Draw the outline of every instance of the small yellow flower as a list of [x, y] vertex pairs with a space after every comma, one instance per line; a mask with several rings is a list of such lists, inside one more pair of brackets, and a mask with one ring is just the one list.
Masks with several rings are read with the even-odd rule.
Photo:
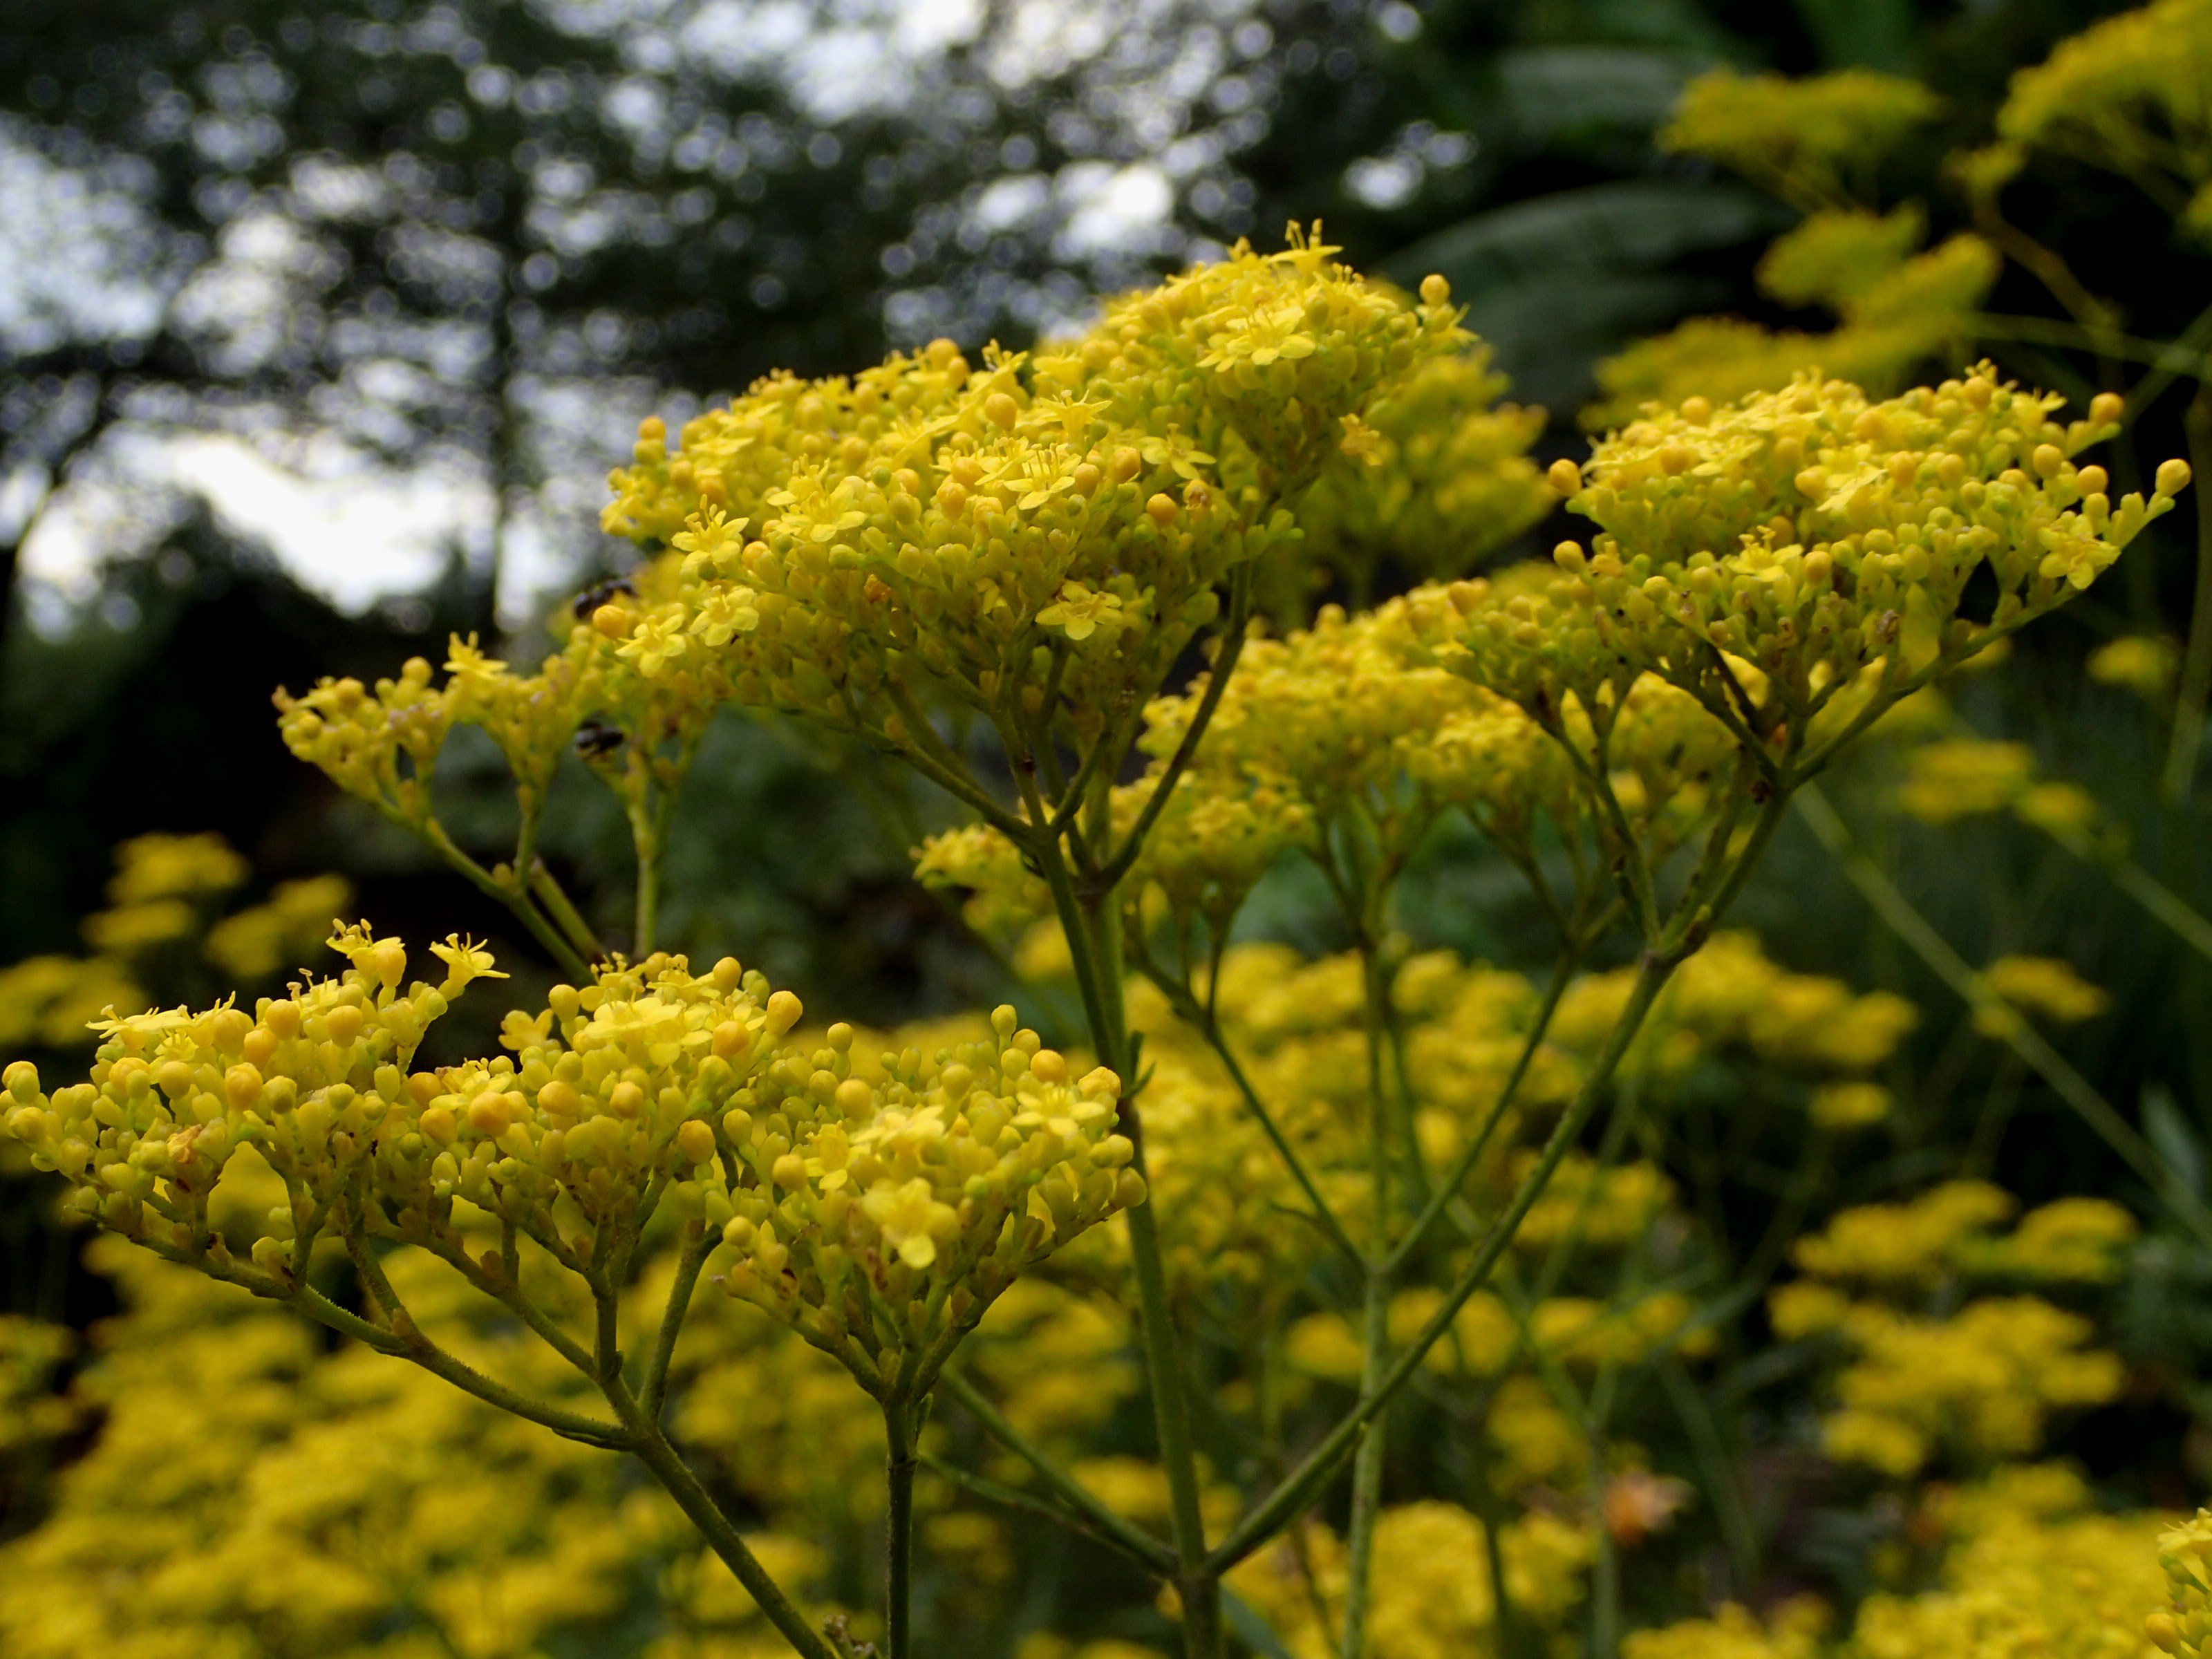
[[509, 975], [495, 968], [493, 957], [486, 946], [462, 935], [452, 934], [443, 942], [429, 945], [430, 952], [448, 965], [448, 984], [456, 989], [480, 978], [504, 978]]
[[1062, 585], [1054, 604], [1037, 613], [1039, 623], [1060, 629], [1071, 641], [1082, 642], [1102, 628], [1112, 629], [1128, 625], [1121, 612], [1122, 602], [1119, 596], [1109, 592], [1094, 592], [1081, 581], [1069, 581]]
[[937, 1259], [937, 1234], [949, 1231], [957, 1224], [957, 1213], [951, 1206], [935, 1199], [928, 1179], [918, 1176], [904, 1182], [879, 1182], [866, 1194], [862, 1205], [868, 1217], [881, 1229], [885, 1240], [907, 1265], [919, 1271], [928, 1268]]

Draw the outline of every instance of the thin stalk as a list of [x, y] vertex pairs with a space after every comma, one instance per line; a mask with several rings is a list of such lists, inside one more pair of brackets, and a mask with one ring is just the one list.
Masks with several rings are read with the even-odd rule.
[[1490, 1399], [1486, 1397], [1472, 1419], [1468, 1480], [1471, 1504], [1484, 1529], [1485, 1565], [1492, 1593], [1493, 1626], [1499, 1659], [1523, 1659], [1527, 1650], [1519, 1610], [1511, 1595], [1500, 1536], [1505, 1522], [1504, 1506], [1490, 1476], [1489, 1424]]
[[[2212, 513], [2200, 499], [2197, 511], [2197, 563], [2191, 627], [2179, 679], [2174, 724], [2161, 783], [2161, 794], [2170, 805], [2185, 801], [2191, 789], [2202, 746], [2208, 695], [2212, 695]], [[2212, 381], [2202, 382], [2185, 414], [2184, 423], [2192, 470], [2202, 478], [2212, 465]]]
[[529, 868], [529, 883], [541, 906], [587, 962], [604, 959], [607, 952], [541, 858], [532, 860]]
[[[1348, 1572], [1343, 1638], [1340, 1646], [1341, 1659], [1363, 1659], [1367, 1643], [1375, 1532], [1379, 1516], [1382, 1479], [1387, 1451], [1387, 1414], [1379, 1414], [1367, 1425], [1354, 1458], [1351, 1510], [1348, 1529]], [[1387, 1362], [1389, 1281], [1379, 1267], [1371, 1267], [1366, 1278], [1364, 1311], [1364, 1359], [1361, 1392], [1363, 1401], [1379, 1387]]]
[[994, 1438], [1027, 1462], [1052, 1490], [1083, 1521], [1128, 1554], [1164, 1576], [1175, 1572], [1176, 1555], [1165, 1545], [1108, 1507], [1005, 1419], [961, 1372], [948, 1369], [941, 1374], [939, 1385], [956, 1398]]
[[[1220, 1613], [1217, 1576], [1204, 1572], [1206, 1548], [1195, 1455], [1177, 1338], [1169, 1302], [1154, 1204], [1149, 1195], [1125, 1212], [1137, 1289], [1156, 1432], [1169, 1483], [1188, 1659], [1214, 1659], [1220, 1650]], [[1128, 1042], [1120, 979], [1118, 916], [1113, 888], [1094, 887], [1062, 915], [1073, 954], [1089, 961], [1094, 1044], [1103, 1063], [1127, 1077]], [[1056, 842], [1043, 849], [1056, 900], [1073, 887]], [[1124, 1097], [1123, 1122], [1137, 1150], [1132, 1165], [1144, 1173], [1145, 1147], [1134, 1101]]]
[[1206, 1558], [1206, 1571], [1218, 1575], [1247, 1557], [1307, 1505], [1355, 1446], [1363, 1430], [1410, 1378], [1434, 1345], [1450, 1328], [1460, 1310], [1486, 1280], [1560, 1163], [1605, 1097], [1614, 1071], [1681, 956], [1648, 951], [1642, 958], [1631, 993], [1607, 1038], [1529, 1171], [1469, 1263], [1422, 1328], [1393, 1361], [1371, 1396], [1363, 1400]]
[[699, 1220], [686, 1222], [676, 1273], [649, 1360], [641, 1395], [641, 1408], [649, 1419], [658, 1422], [665, 1399], [672, 1358], [702, 1266], [718, 1237]]
[[1282, 1159], [1313, 1210], [1313, 1218], [1337, 1249], [1357, 1266], [1364, 1259], [1261, 1097], [1258, 1095], [1211, 1010], [1199, 1009], [1193, 1000], [1188, 1006], [1196, 1017], [1192, 1021], [1223, 1063], [1246, 1105]]
[[1564, 949], [1519, 1054], [1485, 1121], [1433, 1192], [1428, 1202], [1386, 1260], [1386, 1266], [1394, 1275], [1421, 1243], [1445, 1211], [1472, 1170], [1516, 1095], [1582, 954], [1577, 947]]
[[1739, 1598], [1748, 1594], [1757, 1577], [1759, 1553], [1756, 1534], [1744, 1501], [1742, 1486], [1709, 1407], [1678, 1358], [1670, 1355], [1660, 1364], [1659, 1373], [1703, 1472], [1734, 1581], [1731, 1592]]
[[1231, 574], [1229, 613], [1199, 706], [1124, 842], [1097, 875], [1100, 884], [1109, 888], [1116, 885], [1133, 864], [1152, 827], [1164, 809], [1178, 781], [1189, 765], [1222, 698], [1243, 646], [1252, 603], [1253, 574], [1249, 562]]
[[771, 1622], [803, 1659], [840, 1659], [825, 1638], [817, 1632], [763, 1565], [692, 1471], [662, 1434], [641, 1417], [635, 1425], [639, 1432], [633, 1449], [684, 1512]]
[[[1387, 1455], [1388, 1413], [1377, 1414], [1365, 1429], [1354, 1458], [1347, 1541], [1347, 1588], [1341, 1650], [1342, 1659], [1364, 1659], [1366, 1648], [1375, 1529], [1379, 1517], [1382, 1480]], [[1369, 1086], [1368, 1129], [1371, 1219], [1376, 1249], [1380, 1253], [1389, 1236], [1392, 1206], [1389, 1111], [1384, 1097], [1385, 993], [1369, 915], [1358, 917]], [[1385, 1266], [1379, 1261], [1368, 1265], [1364, 1285], [1362, 1398], [1372, 1393], [1379, 1384], [1388, 1360], [1388, 1309], [1392, 1280]]]
[[912, 1659], [911, 1624], [913, 1531], [913, 1494], [916, 1462], [911, 1412], [903, 1400], [887, 1402], [884, 1412], [887, 1434], [886, 1596], [886, 1659]]
[[407, 825], [428, 841], [451, 866], [484, 893], [508, 908], [563, 969], [581, 981], [590, 979], [589, 969], [580, 955], [531, 901], [520, 879], [503, 883], [460, 849], [434, 820], [428, 826]]
[[1156, 1554], [1133, 1553], [1121, 1539], [1108, 1535], [1068, 1510], [1042, 1501], [980, 1476], [926, 1451], [919, 1451], [917, 1462], [946, 1480], [988, 1503], [1044, 1520], [1079, 1535], [1101, 1547], [1117, 1552], [1148, 1572], [1165, 1577], [1173, 1571], [1173, 1554], [1159, 1546]]
[[2208, 1244], [2212, 1244], [2212, 1214], [2166, 1165], [2147, 1140], [2022, 1018], [1984, 986], [1979, 977], [1855, 843], [1847, 827], [1814, 785], [1807, 784], [1796, 796], [1798, 810], [1877, 915], [1924, 963], [1972, 1009], [1990, 1013], [1996, 1033], [2157, 1195], [2183, 1224]]

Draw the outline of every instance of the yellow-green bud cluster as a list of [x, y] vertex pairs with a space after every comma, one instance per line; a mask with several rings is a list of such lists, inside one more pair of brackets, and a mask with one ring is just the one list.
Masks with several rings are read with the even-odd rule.
[[[1452, 665], [1553, 725], [1570, 695], [1587, 710], [1613, 704], [1646, 672], [1678, 686], [1739, 731], [1797, 733], [1876, 662], [1881, 676], [1843, 707], [1856, 714], [1869, 696], [1889, 700], [1939, 667], [1961, 660], [2088, 586], [2189, 482], [2186, 465], [2171, 460], [2159, 469], [2155, 493], [2112, 501], [2104, 469], [2070, 458], [2118, 429], [2119, 399], [2100, 395], [2087, 419], [2063, 426], [2051, 418], [2060, 400], [2004, 386], [1988, 368], [1877, 404], [1845, 382], [1805, 380], [1720, 410], [1699, 399], [1650, 415], [1597, 445], [1571, 507], [1601, 526], [1590, 550], [1564, 543], [1555, 554], [1562, 575], [1541, 592], [1500, 596], [1478, 583], [1455, 585], [1452, 600], [1467, 617]], [[1986, 623], [1959, 614], [1968, 579], [1986, 567], [1998, 594]]]
[[1459, 577], [1544, 514], [1556, 497], [1526, 452], [1544, 428], [1543, 410], [1496, 404], [1506, 381], [1491, 370], [1489, 348], [1478, 344], [1460, 356], [1433, 359], [1376, 399], [1296, 509], [1309, 554], [1363, 588], [1373, 580], [1378, 560], [1386, 557], [1413, 576], [1431, 580]]
[[1115, 1131], [1121, 1079], [1103, 1066], [1073, 1078], [1069, 1062], [1002, 1007], [994, 1014], [990, 1040], [885, 1055], [874, 1076], [855, 1068], [850, 1026], [832, 1025], [821, 1049], [780, 1055], [717, 1125], [733, 1186], [703, 1170], [698, 1178], [704, 1212], [738, 1257], [720, 1282], [841, 1358], [876, 1392], [924, 1387], [957, 1342], [1016, 1277], [1085, 1230], [1145, 1197], [1130, 1139]]
[[291, 1206], [274, 1214], [253, 1255], [266, 1271], [281, 1270], [295, 1227], [326, 1224], [353, 1177], [372, 1166], [400, 1118], [412, 1115], [406, 1066], [427, 1029], [471, 980], [495, 973], [488, 953], [457, 938], [430, 948], [447, 969], [439, 983], [405, 981], [406, 952], [396, 940], [374, 941], [356, 928], [332, 942], [350, 952], [356, 964], [337, 979], [300, 984], [284, 999], [262, 999], [253, 1014], [227, 1005], [198, 1014], [181, 1008], [106, 1020], [90, 1079], [46, 1094], [34, 1067], [18, 1060], [4, 1074], [10, 1104], [0, 1128], [30, 1149], [35, 1164], [68, 1178], [73, 1210], [176, 1256], [227, 1255], [226, 1243], [209, 1224], [209, 1200], [233, 1154], [249, 1143], [286, 1179]]
[[1687, 87], [1659, 142], [1666, 149], [1709, 157], [1762, 182], [1784, 198], [1808, 210], [1846, 200], [1867, 181], [1875, 163], [1941, 107], [1935, 93], [1912, 81], [1861, 69], [1795, 80], [1776, 75], [1746, 76], [1725, 68], [1702, 75]]
[[2162, 1532], [2158, 1541], [2159, 1563], [2166, 1577], [2169, 1606], [2153, 1611], [2145, 1620], [2144, 1634], [2160, 1650], [2187, 1659], [2197, 1659], [2212, 1651], [2212, 1510], [2200, 1510], [2193, 1518]]
[[689, 672], [721, 697], [796, 710], [901, 744], [915, 741], [908, 696], [934, 690], [996, 715], [1049, 720], [1048, 686], [1094, 728], [1106, 708], [1151, 692], [1218, 607], [1215, 588], [1232, 568], [1293, 534], [1284, 506], [1340, 450], [1374, 399], [1427, 362], [1455, 355], [1468, 343], [1441, 288], [1418, 307], [1348, 270], [1302, 238], [1274, 257], [1248, 251], [1114, 303], [1085, 337], [1029, 356], [988, 350], [979, 371], [945, 341], [852, 379], [764, 380], [731, 406], [689, 422], [673, 459], [659, 421], [643, 428], [635, 467], [617, 475], [608, 528], [668, 541], [683, 555], [680, 593], [616, 622], [624, 656], [650, 678]]

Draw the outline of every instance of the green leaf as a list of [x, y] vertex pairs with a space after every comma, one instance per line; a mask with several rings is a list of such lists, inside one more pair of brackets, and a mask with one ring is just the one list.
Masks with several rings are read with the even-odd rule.
[[1224, 1585], [1220, 1589], [1224, 1612], [1230, 1631], [1260, 1659], [1295, 1659], [1286, 1644], [1266, 1618], [1235, 1591]]
[[1481, 290], [1534, 277], [1549, 281], [1584, 272], [1655, 267], [1686, 254], [1735, 246], [1769, 235], [1789, 221], [1778, 207], [1747, 188], [1728, 182], [1644, 179], [1590, 185], [1554, 193], [1481, 213], [1425, 239], [1385, 262], [1384, 270], [1395, 280], [1411, 286], [1431, 270], [1448, 277], [1462, 303], [1472, 303]]
[[1698, 55], [1619, 46], [1549, 46], [1505, 52], [1498, 59], [1495, 84], [1499, 110], [1518, 141], [1530, 149], [1547, 148], [1578, 135], [1655, 129], [1668, 118], [1686, 82], [1711, 61]]
[[2144, 1133], [2160, 1158], [2190, 1192], [2203, 1197], [2205, 1191], [2206, 1158], [2203, 1144], [2185, 1122], [2169, 1089], [2160, 1083], [2146, 1086], [2142, 1096]]

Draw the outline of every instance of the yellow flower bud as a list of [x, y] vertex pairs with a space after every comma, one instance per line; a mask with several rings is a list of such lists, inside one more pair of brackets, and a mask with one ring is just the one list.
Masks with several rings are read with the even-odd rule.
[[1553, 489], [1562, 496], [1571, 496], [1581, 489], [1582, 476], [1580, 466], [1571, 459], [1563, 458], [1553, 462], [1547, 471], [1547, 477]]
[[251, 1063], [242, 1062], [228, 1068], [225, 1074], [225, 1092], [233, 1107], [242, 1109], [251, 1107], [258, 1098], [263, 1085], [263, 1079], [258, 1070]]
[[507, 1127], [508, 1119], [506, 1099], [502, 1094], [488, 1091], [476, 1097], [469, 1104], [467, 1115], [470, 1126], [480, 1133], [495, 1136]]
[[424, 1136], [441, 1146], [451, 1146], [456, 1133], [457, 1122], [453, 1112], [444, 1105], [427, 1107], [422, 1113], [418, 1121], [418, 1127]]
[[401, 985], [405, 974], [408, 956], [404, 945], [398, 939], [385, 939], [377, 943], [368, 954], [368, 969], [381, 985], [396, 988]]
[[19, 1060], [9, 1064], [0, 1074], [0, 1085], [19, 1103], [29, 1103], [39, 1093], [39, 1075], [35, 1066], [30, 1062]]
[[2169, 497], [2176, 495], [2187, 488], [2191, 479], [2191, 471], [2188, 463], [2179, 458], [2172, 458], [2160, 464], [2155, 476], [2155, 489], [2158, 495]]
[[2100, 425], [2118, 424], [2124, 416], [2124, 401], [2120, 394], [2106, 391], [2093, 397], [2088, 408], [2088, 416], [2091, 421]]
[[793, 1028], [803, 1015], [804, 1010], [800, 999], [788, 990], [777, 990], [769, 999], [764, 1011], [767, 1028], [772, 1036], [781, 1036]]
[[706, 1122], [693, 1118], [682, 1124], [677, 1133], [677, 1142], [680, 1151], [693, 1164], [705, 1164], [713, 1159], [715, 1151], [715, 1141], [712, 1130]]
[[1420, 298], [1425, 304], [1433, 307], [1441, 307], [1449, 303], [1451, 290], [1448, 280], [1440, 274], [1432, 272], [1423, 278], [1419, 287]]

